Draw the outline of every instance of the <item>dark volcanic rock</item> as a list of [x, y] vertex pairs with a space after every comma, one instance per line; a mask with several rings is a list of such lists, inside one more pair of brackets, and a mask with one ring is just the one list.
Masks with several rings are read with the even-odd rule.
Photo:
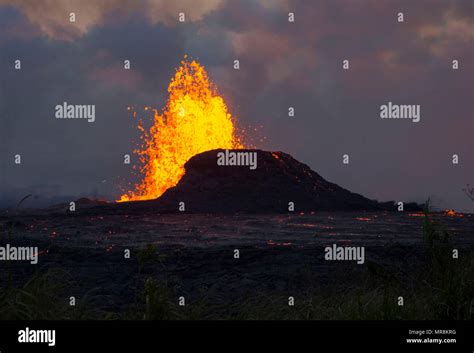
[[248, 151], [257, 153], [257, 167], [254, 171], [247, 166], [217, 166], [217, 153], [225, 150], [213, 150], [194, 156], [185, 165], [186, 173], [176, 187], [170, 189], [161, 197], [154, 202], [164, 205], [172, 205], [176, 210], [180, 201], [185, 202], [186, 211], [195, 212], [284, 212], [288, 211], [288, 202], [294, 202], [296, 212], [302, 211], [341, 210], [379, 210], [385, 208], [376, 201], [368, 199], [327, 181], [305, 164], [299, 162], [286, 153], [280, 152], [270, 152], [259, 150], [234, 150], [238, 152]]
[[[179, 212], [179, 202], [185, 202], [185, 212], [200, 213], [287, 213], [289, 202], [294, 202], [295, 212], [322, 211], [362, 211], [395, 210], [395, 205], [393, 201], [381, 203], [351, 192], [333, 183], [327, 181], [305, 164], [299, 162], [286, 153], [257, 150], [232, 150], [238, 152], [257, 152], [257, 167], [254, 171], [247, 166], [217, 166], [217, 154], [226, 150], [217, 149], [199, 154], [191, 158], [185, 165], [185, 174], [176, 186], [168, 190], [159, 198], [155, 200], [117, 203], [111, 203], [102, 206], [78, 205], [77, 209], [82, 213], [133, 213], [137, 214]], [[414, 206], [410, 208], [419, 209], [418, 204]]]

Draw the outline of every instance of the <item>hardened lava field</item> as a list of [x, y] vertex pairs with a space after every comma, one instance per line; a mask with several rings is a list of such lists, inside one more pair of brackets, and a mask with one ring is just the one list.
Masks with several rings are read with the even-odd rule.
[[[81, 314], [87, 318], [117, 317], [122, 318], [281, 318], [379, 318], [383, 315], [406, 318], [426, 318], [446, 314], [438, 307], [436, 290], [428, 291], [419, 276], [429, 281], [429, 271], [433, 270], [431, 251], [426, 240], [426, 219], [449, 233], [452, 246], [459, 250], [459, 264], [472, 254], [474, 242], [472, 236], [474, 221], [472, 215], [437, 213], [426, 216], [422, 213], [370, 212], [319, 212], [315, 213], [250, 215], [246, 214], [220, 215], [201, 214], [107, 215], [21, 215], [1, 217], [2, 245], [14, 239], [16, 245], [36, 243], [39, 248], [40, 274], [59, 270], [62, 283], [52, 275], [48, 278], [61, 288], [59, 292], [48, 294], [53, 297], [68, 298], [72, 295], [81, 300]], [[329, 262], [324, 260], [324, 248], [333, 244], [346, 246], [365, 244], [365, 263], [359, 266], [354, 262]], [[379, 312], [385, 296], [400, 292], [415, 296], [426, 291], [426, 305], [414, 311], [398, 312], [395, 306]], [[19, 288], [38, 271], [35, 266], [18, 262], [10, 264], [13, 281]], [[365, 312], [353, 312], [355, 292], [363, 305], [369, 305]], [[296, 310], [288, 311], [287, 297], [293, 295], [297, 301]], [[145, 304], [154, 294], [157, 308], [150, 308]], [[80, 314], [62, 308], [59, 312], [68, 317]], [[180, 297], [187, 298], [184, 308], [177, 305]], [[463, 298], [459, 298], [458, 314], [463, 311]], [[468, 286], [471, 276], [467, 275], [461, 282]], [[7, 272], [2, 270], [2, 281], [6, 280]], [[124, 256], [126, 249], [130, 250], [130, 259]], [[234, 257], [235, 249], [239, 249], [239, 258]], [[433, 311], [431, 304], [442, 311]]]

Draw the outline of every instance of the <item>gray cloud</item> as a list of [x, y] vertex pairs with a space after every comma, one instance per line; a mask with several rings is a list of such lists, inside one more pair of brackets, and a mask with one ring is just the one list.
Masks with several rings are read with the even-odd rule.
[[[132, 105], [139, 111], [144, 105], [163, 106], [167, 98], [166, 87], [184, 53], [199, 60], [206, 67], [241, 126], [260, 127], [267, 139], [256, 147], [287, 151], [330, 180], [373, 198], [422, 201], [432, 195], [442, 208], [472, 209], [472, 204], [460, 189], [473, 181], [473, 150], [472, 145], [473, 111], [473, 53], [473, 10], [470, 1], [364, 1], [365, 7], [350, 1], [311, 2], [303, 1], [210, 1], [198, 6], [157, 2], [139, 9], [130, 2], [111, 1], [70, 3], [33, 19], [33, 2], [12, 2], [0, 7], [0, 85], [3, 187], [10, 196], [22, 198], [21, 192], [28, 191], [56, 196], [101, 194], [111, 199], [119, 195], [119, 188], [132, 180], [130, 170], [122, 165], [122, 155], [132, 150], [138, 138], [135, 119], [127, 112], [126, 106]], [[382, 121], [378, 116], [379, 105], [389, 101], [422, 105], [422, 121], [418, 124], [402, 121]], [[97, 122], [90, 124], [80, 121], [69, 122], [54, 119], [54, 106], [64, 101], [97, 105]], [[62, 22], [63, 15], [73, 4], [81, 17], [88, 16], [88, 21], [69, 28]], [[185, 7], [190, 20], [183, 24], [176, 24], [175, 13]], [[21, 153], [25, 162], [19, 167], [10, 163], [14, 153]], [[449, 163], [453, 152], [461, 155], [461, 164], [454, 167]], [[12, 67], [15, 58], [22, 58], [22, 71], [14, 71]], [[342, 166], [342, 153], [351, 154], [351, 166]], [[132, 71], [121, 70], [124, 58], [132, 60]], [[453, 58], [460, 59], [460, 70], [454, 71], [449, 68]], [[296, 116], [293, 120], [286, 116], [289, 105], [295, 107]], [[350, 59], [351, 70], [341, 70], [342, 59]], [[295, 13], [296, 22], [291, 24], [286, 21], [289, 10]], [[396, 23], [396, 15], [401, 10], [405, 15], [405, 23]], [[59, 1], [43, 1], [44, 8], [54, 8]], [[241, 70], [232, 70], [233, 59], [240, 59]]]

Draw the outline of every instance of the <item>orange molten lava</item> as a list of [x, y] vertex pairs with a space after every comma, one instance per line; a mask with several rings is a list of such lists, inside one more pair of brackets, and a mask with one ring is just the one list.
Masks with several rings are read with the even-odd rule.
[[463, 217], [464, 215], [455, 211], [454, 209], [448, 209], [450, 210], [445, 210], [444, 213], [446, 216], [455, 217]]
[[243, 148], [242, 144], [236, 135], [234, 124], [231, 116], [222, 97], [218, 95], [216, 88], [209, 79], [204, 67], [195, 61], [189, 62], [185, 56], [168, 87], [169, 97], [167, 104], [161, 115], [154, 109], [154, 124], [147, 133], [140, 123], [138, 127], [142, 132], [142, 147], [134, 151], [139, 155], [141, 164], [140, 171], [143, 178], [141, 182], [121, 196], [120, 201], [132, 201], [154, 199], [160, 196], [168, 189], [175, 186], [184, 174], [184, 164], [194, 155], [217, 148], [234, 149]]

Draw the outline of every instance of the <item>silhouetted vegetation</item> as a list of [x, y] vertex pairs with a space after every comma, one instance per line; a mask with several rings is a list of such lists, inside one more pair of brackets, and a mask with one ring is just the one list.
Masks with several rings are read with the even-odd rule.
[[[137, 265], [133, 280], [135, 284], [133, 302], [127, 304], [127, 309], [122, 312], [98, 309], [101, 296], [96, 289], [77, 296], [75, 305], [70, 306], [70, 296], [77, 285], [70, 274], [60, 270], [49, 268], [38, 269], [28, 280], [22, 282], [15, 278], [12, 266], [8, 261], [3, 262], [0, 274], [0, 319], [56, 319], [60, 320], [79, 319], [119, 319], [150, 320], [207, 319], [320, 319], [324, 320], [339, 319], [357, 320], [416, 319], [468, 320], [474, 319], [474, 252], [465, 250], [456, 257], [451, 234], [431, 210], [428, 201], [425, 206], [422, 223], [424, 246], [418, 266], [399, 267], [368, 261], [356, 280], [347, 285], [322, 290], [311, 279], [311, 268], [301, 270], [301, 276], [307, 276], [307, 290], [296, 294], [294, 306], [288, 306], [288, 295], [255, 290], [232, 301], [222, 297], [222, 293], [212, 287], [197, 289], [188, 297], [175, 282], [157, 278], [154, 269], [164, 269], [166, 256], [157, 252], [156, 246], [150, 245], [138, 251], [136, 258]], [[2, 229], [3, 240], [12, 241], [14, 226], [8, 225]], [[181, 307], [178, 303], [180, 295], [186, 296], [186, 305]], [[404, 305], [399, 305], [401, 297]]]

